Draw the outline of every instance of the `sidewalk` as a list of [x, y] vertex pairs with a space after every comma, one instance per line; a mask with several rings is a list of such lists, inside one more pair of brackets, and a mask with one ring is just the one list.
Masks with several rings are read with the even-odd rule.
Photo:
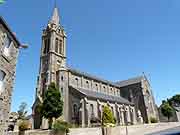
[[[180, 126], [180, 122], [171, 122], [169, 123], [160, 123], [150, 124], [140, 125], [128, 126], [128, 135], [142, 135], [149, 134], [155, 132], [156, 132], [167, 129], [172, 128], [174, 128]], [[124, 127], [121, 128], [120, 126], [121, 130], [121, 134], [123, 135], [126, 135], [126, 128]]]

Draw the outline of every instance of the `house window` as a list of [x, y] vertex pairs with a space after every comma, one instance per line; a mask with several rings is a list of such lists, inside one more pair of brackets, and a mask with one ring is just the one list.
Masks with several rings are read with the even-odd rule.
[[4, 45], [4, 50], [3, 51], [4, 55], [9, 56], [10, 54], [10, 46], [12, 42], [12, 41], [8, 35], [6, 34], [5, 33], [5, 38], [4, 43], [5, 47]]
[[0, 70], [0, 93], [4, 92], [3, 91], [3, 85], [6, 74], [4, 71]]

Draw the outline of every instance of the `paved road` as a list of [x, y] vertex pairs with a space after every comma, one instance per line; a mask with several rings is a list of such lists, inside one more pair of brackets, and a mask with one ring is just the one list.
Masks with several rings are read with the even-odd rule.
[[[170, 134], [174, 135], [180, 135], [180, 126], [173, 128], [171, 128], [157, 132], [156, 132], [149, 134], [145, 134], [148, 135], [172, 135]], [[176, 133], [177, 134], [175, 134], [175, 133]]]

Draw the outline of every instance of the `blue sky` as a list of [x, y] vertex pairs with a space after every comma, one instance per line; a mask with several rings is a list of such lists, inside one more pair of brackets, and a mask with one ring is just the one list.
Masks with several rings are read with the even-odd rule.
[[[87, 1], [83, 0], [58, 0], [57, 4], [59, 8], [61, 17], [61, 23], [64, 27], [68, 35], [67, 44], [67, 57], [68, 65], [81, 70], [101, 77], [113, 81], [123, 80], [140, 75], [144, 72], [150, 79], [156, 102], [159, 106], [161, 100], [180, 92], [180, 82], [179, 84], [180, 76], [180, 0], [153, 0], [149, 1], [141, 0], [114, 0], [110, 1], [104, 0], [91, 0]], [[12, 111], [16, 111], [21, 102], [24, 101], [28, 103], [29, 112], [31, 112], [31, 107], [34, 100], [36, 83], [39, 67], [39, 61], [41, 42], [41, 36], [42, 30], [46, 25], [52, 13], [54, 2], [53, 0], [8, 0], [4, 5], [0, 5], [0, 13], [5, 19], [13, 31], [16, 32], [17, 36], [21, 42], [29, 44], [29, 49], [25, 50], [21, 50], [18, 60], [15, 87], [13, 91], [12, 104]]]

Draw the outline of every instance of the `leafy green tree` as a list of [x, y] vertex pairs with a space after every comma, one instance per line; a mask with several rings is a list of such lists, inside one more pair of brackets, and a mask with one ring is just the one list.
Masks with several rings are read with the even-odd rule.
[[55, 83], [51, 83], [48, 88], [45, 92], [44, 100], [42, 105], [41, 110], [42, 116], [43, 116], [49, 120], [49, 129], [53, 128], [52, 127], [53, 118], [57, 118], [56, 119], [62, 115], [63, 107], [63, 102], [61, 98], [61, 95], [58, 88], [56, 87]]
[[164, 116], [168, 118], [168, 123], [170, 118], [171, 117], [173, 116], [174, 109], [170, 106], [169, 102], [163, 102], [161, 106], [161, 111]]
[[115, 124], [115, 117], [114, 117], [112, 112], [110, 108], [108, 106], [104, 106], [103, 110], [102, 119], [102, 124], [103, 126], [107, 126], [109, 124]]
[[27, 112], [26, 107], [27, 109], [27, 103], [26, 102], [22, 102], [19, 107], [19, 110], [17, 111], [18, 115], [18, 119], [24, 120], [26, 118]]
[[174, 95], [172, 98], [168, 99], [168, 101], [170, 104], [171, 105], [176, 105], [180, 106], [180, 94], [176, 94], [178, 95]]

